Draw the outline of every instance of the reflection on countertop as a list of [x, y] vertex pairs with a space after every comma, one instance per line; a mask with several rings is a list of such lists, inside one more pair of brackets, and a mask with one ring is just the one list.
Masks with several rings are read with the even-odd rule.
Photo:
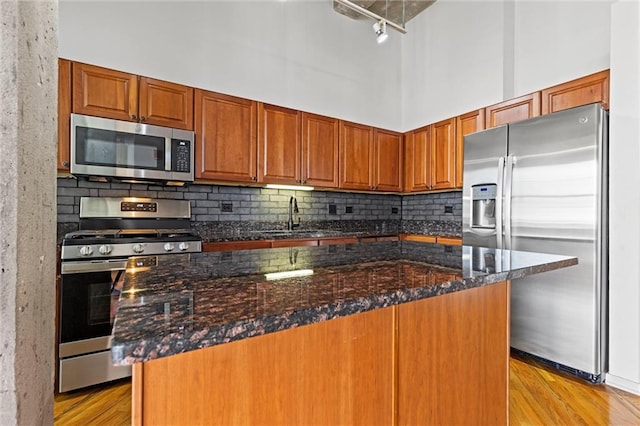
[[[572, 257], [494, 249], [438, 245], [403, 241], [314, 247], [279, 248], [169, 256], [159, 256], [157, 266], [147, 271], [126, 274], [123, 293], [115, 322], [112, 355], [115, 364], [130, 364], [309, 324], [480, 286], [577, 264], [577, 259]], [[284, 272], [290, 275], [275, 277], [265, 275]], [[182, 305], [184, 312], [175, 310]]]

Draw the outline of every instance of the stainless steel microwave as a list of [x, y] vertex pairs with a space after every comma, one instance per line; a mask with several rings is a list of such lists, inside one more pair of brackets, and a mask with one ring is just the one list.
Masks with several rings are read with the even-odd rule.
[[71, 114], [71, 173], [75, 175], [116, 178], [122, 180], [148, 180], [168, 182], [190, 182], [194, 180], [194, 132], [185, 130], [76, 114]]

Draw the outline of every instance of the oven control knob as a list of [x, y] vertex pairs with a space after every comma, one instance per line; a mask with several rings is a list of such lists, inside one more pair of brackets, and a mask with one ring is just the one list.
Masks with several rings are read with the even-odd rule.
[[175, 245], [173, 243], [169, 243], [169, 242], [164, 244], [164, 250], [168, 252], [170, 252], [174, 250], [175, 249]]
[[112, 251], [112, 247], [109, 245], [101, 245], [99, 248], [99, 253], [103, 255], [109, 255]]
[[133, 245], [132, 249], [134, 253], [141, 253], [144, 251], [144, 247], [143, 245], [138, 243]]
[[92, 247], [87, 245], [88, 246], [84, 246], [80, 247], [80, 254], [83, 256], [89, 256], [93, 253], [93, 249]]
[[189, 249], [189, 244], [186, 242], [181, 242], [178, 247], [180, 251], [187, 251], [185, 250]]

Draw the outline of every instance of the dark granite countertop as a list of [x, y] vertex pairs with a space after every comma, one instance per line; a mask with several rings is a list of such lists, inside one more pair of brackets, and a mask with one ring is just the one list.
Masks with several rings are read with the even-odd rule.
[[[480, 286], [577, 264], [577, 259], [572, 257], [494, 249], [437, 245], [404, 241], [312, 247], [278, 248], [269, 249], [175, 255], [130, 259], [115, 321], [112, 355], [115, 364], [121, 365], [144, 361], [376, 309]], [[283, 272], [294, 273], [290, 278], [268, 275]]]

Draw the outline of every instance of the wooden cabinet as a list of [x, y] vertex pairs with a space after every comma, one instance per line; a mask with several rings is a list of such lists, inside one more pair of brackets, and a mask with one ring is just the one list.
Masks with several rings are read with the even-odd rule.
[[186, 86], [86, 64], [74, 62], [72, 66], [73, 75], [72, 108], [74, 113], [96, 116], [190, 130], [193, 130], [193, 89]]
[[271, 247], [276, 248], [286, 247], [309, 246], [318, 246], [318, 239], [282, 239], [280, 240], [275, 240], [271, 242]]
[[343, 189], [366, 190], [372, 190], [373, 158], [373, 140], [374, 132], [372, 127], [343, 121], [340, 121], [340, 151], [339, 168], [340, 174], [339, 187]]
[[436, 243], [437, 237], [432, 235], [410, 234], [401, 234], [400, 236], [400, 240], [403, 241], [410, 241], [428, 243]]
[[431, 125], [431, 184], [430, 189], [449, 189], [455, 187], [455, 146], [456, 142], [455, 133], [455, 118], [451, 118]]
[[405, 137], [405, 175], [404, 192], [416, 192], [428, 190], [455, 188], [456, 132], [456, 119], [452, 118], [435, 123], [407, 133]]
[[523, 96], [499, 103], [485, 108], [485, 128], [490, 128], [530, 118], [539, 116], [541, 112], [540, 103], [540, 92], [536, 92], [531, 94]]
[[348, 244], [354, 244], [359, 242], [357, 241], [359, 241], [357, 237], [341, 237], [339, 238], [327, 238], [319, 239], [318, 241], [318, 245], [323, 246], [333, 245]]
[[395, 372], [395, 306], [277, 332], [158, 359], [133, 366], [133, 398], [132, 425], [186, 424], [212, 424], [235, 425], [267, 424], [280, 425], [353, 425], [394, 424]]
[[609, 70], [604, 71], [593, 74], [542, 90], [541, 109], [542, 115], [570, 108], [596, 102], [602, 103], [603, 107], [608, 110], [609, 106]]
[[434, 243], [446, 245], [462, 245], [462, 239], [458, 237], [448, 237], [431, 235], [415, 234], [400, 234], [400, 241], [411, 241], [427, 243]]
[[58, 59], [58, 136], [57, 159], [57, 170], [63, 172], [70, 172], [70, 125], [71, 103], [71, 61], [64, 59]]
[[339, 156], [339, 119], [302, 112], [302, 121], [301, 149], [302, 153], [301, 166], [302, 184], [325, 188], [338, 188], [339, 172], [338, 162]]
[[403, 188], [404, 192], [411, 192], [424, 191], [430, 189], [431, 181], [431, 145], [430, 141], [431, 135], [431, 126], [426, 126], [419, 129], [409, 132], [405, 134], [404, 159], [404, 181]]
[[196, 165], [195, 176], [199, 179], [222, 180], [242, 182], [257, 182], [257, 102], [203, 90], [195, 90], [195, 126], [196, 144], [195, 159]]
[[340, 121], [340, 159], [339, 163], [340, 175], [339, 187], [343, 189], [390, 191], [396, 192], [401, 190], [402, 184], [402, 134], [353, 123]]
[[300, 159], [301, 137], [301, 115], [299, 111], [267, 104], [258, 103], [258, 181], [265, 183], [288, 184], [298, 184], [302, 182], [301, 175]]
[[463, 184], [464, 156], [464, 136], [483, 130], [485, 121], [484, 108], [461, 115], [456, 118], [456, 136], [455, 159], [455, 188], [462, 188]]
[[[401, 304], [187, 352], [133, 365], [132, 390], [132, 424], [214, 424], [237, 425], [257, 424], [324, 425], [501, 425], [508, 424], [509, 322], [509, 282], [493, 284]], [[416, 287], [457, 278], [413, 273]], [[343, 281], [364, 283], [367, 277], [357, 278], [350, 274]], [[398, 279], [392, 276], [369, 279], [369, 286], [375, 286], [377, 279]], [[405, 276], [412, 276], [412, 267], [398, 268]]]
[[397, 192], [401, 190], [402, 184], [402, 134], [385, 130], [377, 129], [374, 132], [374, 139], [373, 190]]
[[438, 236], [436, 240], [437, 245], [438, 244], [449, 245], [456, 245], [461, 246], [462, 244], [462, 239], [458, 237], [446, 237]]
[[203, 251], [206, 252], [234, 251], [237, 250], [249, 250], [254, 249], [271, 248], [271, 241], [267, 240], [248, 240], [246, 241], [233, 241], [215, 242], [211, 242], [203, 243]]
[[486, 286], [475, 288], [409, 303], [398, 305], [397, 416], [397, 425], [468, 425], [508, 425], [508, 398], [509, 346], [508, 342], [509, 306], [509, 285], [507, 281]]

